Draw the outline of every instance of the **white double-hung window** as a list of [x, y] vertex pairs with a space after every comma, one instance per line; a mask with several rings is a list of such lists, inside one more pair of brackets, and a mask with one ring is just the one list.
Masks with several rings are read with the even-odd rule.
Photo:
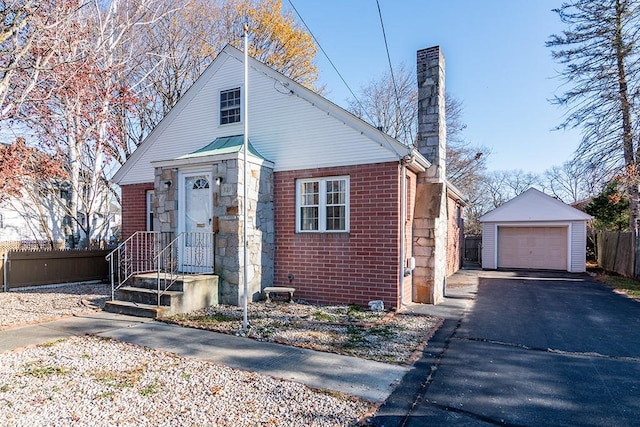
[[235, 123], [241, 122], [241, 92], [240, 88], [233, 88], [235, 89], [224, 90], [220, 92], [220, 125]]
[[296, 232], [349, 232], [349, 177], [328, 177], [308, 179], [299, 179], [296, 183]]

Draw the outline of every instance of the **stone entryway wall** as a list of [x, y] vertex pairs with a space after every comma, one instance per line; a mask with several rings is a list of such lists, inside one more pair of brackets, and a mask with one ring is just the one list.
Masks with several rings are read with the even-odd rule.
[[[242, 238], [243, 224], [243, 189], [244, 173], [242, 160], [232, 159], [214, 165], [214, 176], [224, 176], [218, 192], [214, 194], [214, 222], [217, 226], [216, 249], [216, 271], [220, 276], [220, 303], [240, 305], [243, 301], [244, 279], [243, 270], [244, 255]], [[274, 254], [273, 170], [268, 167], [249, 162], [247, 195], [248, 209], [248, 281], [249, 301], [257, 301], [260, 297], [262, 288], [273, 284]]]
[[153, 217], [153, 229], [162, 232], [175, 232], [177, 229], [177, 213], [178, 203], [177, 199], [178, 175], [178, 170], [174, 168], [155, 168], [154, 191], [154, 196], [152, 201]]
[[[209, 165], [213, 176], [212, 207], [212, 231], [216, 232], [215, 253], [215, 273], [219, 275], [220, 303], [238, 305], [242, 303], [244, 286], [243, 266], [244, 256], [242, 237], [243, 225], [243, 182], [244, 178], [243, 161], [236, 159], [228, 159]], [[262, 288], [273, 284], [274, 256], [273, 172], [271, 168], [248, 161], [249, 168], [247, 193], [248, 207], [248, 279], [249, 301], [257, 301], [260, 297]], [[153, 205], [154, 213], [154, 229], [161, 231], [177, 231], [178, 207], [177, 181], [178, 175], [178, 168], [156, 168], [155, 193]], [[163, 184], [168, 181], [173, 181], [174, 185], [168, 186]]]

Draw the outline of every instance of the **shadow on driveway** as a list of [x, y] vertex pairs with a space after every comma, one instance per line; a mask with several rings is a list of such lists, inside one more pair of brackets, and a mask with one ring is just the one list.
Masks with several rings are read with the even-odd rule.
[[456, 324], [450, 318], [448, 328], [429, 342], [421, 362], [430, 366], [422, 378], [421, 389], [410, 410], [402, 413], [398, 400], [401, 390], [391, 396], [374, 420], [376, 426], [471, 425], [581, 425], [590, 426], [637, 425], [640, 418], [640, 337], [640, 304], [615, 293], [605, 286], [594, 281], [587, 275], [541, 272], [478, 272], [479, 282], [476, 301]]

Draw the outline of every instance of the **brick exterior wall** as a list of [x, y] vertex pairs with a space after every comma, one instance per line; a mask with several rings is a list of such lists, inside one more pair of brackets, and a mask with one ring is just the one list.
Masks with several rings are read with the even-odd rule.
[[447, 266], [446, 275], [449, 276], [461, 268], [461, 252], [463, 248], [463, 235], [462, 206], [460, 209], [460, 217], [458, 217], [457, 210], [457, 203], [453, 198], [447, 197], [448, 234], [447, 237]]
[[140, 184], [122, 185], [121, 187], [122, 223], [122, 234], [121, 238], [123, 241], [137, 231], [145, 231], [147, 224], [146, 195], [146, 191], [154, 189], [154, 183], [144, 183]]
[[[376, 164], [278, 172], [274, 173], [275, 239], [276, 247], [274, 285], [279, 286], [289, 285], [288, 274], [295, 275], [296, 298], [318, 303], [354, 303], [365, 306], [370, 300], [383, 300], [386, 308], [398, 307], [399, 248], [400, 242], [400, 171], [398, 162]], [[296, 179], [336, 176], [350, 176], [350, 231], [346, 233], [295, 233]]]

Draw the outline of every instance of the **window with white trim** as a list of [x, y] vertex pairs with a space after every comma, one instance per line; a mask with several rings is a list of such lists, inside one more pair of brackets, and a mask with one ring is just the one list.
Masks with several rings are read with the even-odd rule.
[[301, 232], [349, 232], [349, 177], [326, 177], [324, 178], [302, 179], [296, 181], [296, 231]]
[[233, 88], [235, 89], [224, 90], [220, 92], [220, 125], [235, 123], [241, 122], [241, 92], [240, 88]]

